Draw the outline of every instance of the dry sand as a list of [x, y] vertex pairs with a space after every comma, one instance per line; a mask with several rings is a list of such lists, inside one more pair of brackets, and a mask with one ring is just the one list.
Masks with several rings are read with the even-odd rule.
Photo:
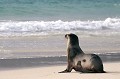
[[113, 63], [104, 63], [104, 70], [108, 73], [81, 73], [73, 71], [70, 73], [58, 73], [58, 72], [63, 70], [67, 67], [65, 66], [59, 66], [43, 67], [32, 68], [20, 69], [10, 70], [0, 71], [0, 79], [120, 79], [120, 62], [115, 62]]

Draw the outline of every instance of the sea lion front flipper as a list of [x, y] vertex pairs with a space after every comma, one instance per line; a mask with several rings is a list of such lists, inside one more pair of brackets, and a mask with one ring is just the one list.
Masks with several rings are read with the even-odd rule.
[[67, 69], [65, 70], [57, 73], [68, 73], [72, 71], [68, 71]]
[[67, 67], [67, 69], [63, 71], [57, 73], [68, 73], [72, 71], [72, 66], [69, 64]]

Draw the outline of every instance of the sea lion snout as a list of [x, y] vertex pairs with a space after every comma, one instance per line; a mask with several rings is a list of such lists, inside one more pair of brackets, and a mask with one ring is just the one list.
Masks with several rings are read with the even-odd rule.
[[68, 39], [69, 34], [67, 34], [66, 33], [65, 38]]

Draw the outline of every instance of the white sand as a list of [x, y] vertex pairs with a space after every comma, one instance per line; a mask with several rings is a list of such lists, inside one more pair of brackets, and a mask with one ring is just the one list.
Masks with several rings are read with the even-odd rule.
[[0, 71], [0, 79], [120, 79], [120, 62], [115, 62], [117, 63], [104, 63], [104, 70], [108, 73], [81, 73], [73, 71], [70, 73], [58, 73], [58, 72], [63, 70], [67, 67], [65, 66], [60, 66], [44, 67], [34, 68], [20, 69], [12, 70], [4, 71]]

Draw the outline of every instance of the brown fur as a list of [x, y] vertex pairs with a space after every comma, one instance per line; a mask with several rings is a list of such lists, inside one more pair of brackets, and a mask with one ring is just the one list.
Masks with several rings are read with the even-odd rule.
[[71, 72], [73, 68], [76, 72], [77, 71], [85, 73], [102, 73], [104, 72], [103, 68], [103, 64], [102, 61], [98, 55], [92, 54], [85, 54], [82, 50], [79, 45], [79, 41], [77, 36], [74, 34], [66, 34], [65, 37], [67, 40], [67, 63], [68, 63], [67, 67], [64, 71], [58, 72], [61, 73]]

